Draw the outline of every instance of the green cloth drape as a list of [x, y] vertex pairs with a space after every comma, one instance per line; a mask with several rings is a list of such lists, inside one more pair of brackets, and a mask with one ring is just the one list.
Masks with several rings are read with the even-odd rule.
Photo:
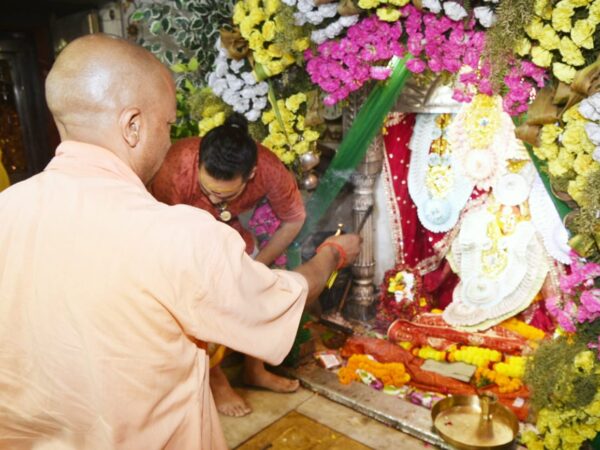
[[368, 97], [342, 141], [333, 159], [320, 180], [318, 187], [309, 199], [306, 206], [307, 218], [305, 223], [294, 243], [288, 249], [288, 267], [293, 268], [301, 263], [300, 248], [305, 239], [314, 231], [317, 224], [357, 167], [363, 161], [371, 142], [380, 130], [388, 113], [396, 101], [410, 73], [406, 67], [406, 62], [412, 57], [408, 55], [401, 59], [395, 57], [391, 62], [393, 69], [392, 74], [385, 82], [377, 84], [370, 93]]

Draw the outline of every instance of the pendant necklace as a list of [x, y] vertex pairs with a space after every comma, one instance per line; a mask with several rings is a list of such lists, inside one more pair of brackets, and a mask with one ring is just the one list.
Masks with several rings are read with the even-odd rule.
[[232, 217], [232, 213], [228, 210], [228, 206], [226, 202], [223, 202], [217, 205], [216, 205], [219, 211], [219, 218], [224, 222], [228, 222]]

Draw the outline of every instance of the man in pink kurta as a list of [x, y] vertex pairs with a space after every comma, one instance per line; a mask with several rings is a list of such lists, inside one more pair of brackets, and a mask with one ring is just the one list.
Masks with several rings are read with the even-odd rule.
[[307, 293], [314, 298], [342, 255], [335, 245], [343, 245], [351, 263], [358, 253], [359, 239], [338, 240], [293, 272], [271, 270], [247, 256], [244, 242], [237, 232], [201, 210], [184, 205], [170, 206], [157, 202], [145, 189], [169, 147], [169, 127], [175, 117], [174, 85], [167, 70], [146, 51], [125, 41], [94, 34], [74, 41], [62, 51], [46, 81], [46, 96], [63, 141], [45, 171], [0, 193], [0, 449], [128, 449], [137, 450], [168, 449], [222, 449], [226, 447], [209, 387], [208, 360], [201, 341], [216, 342], [277, 365], [290, 349]]

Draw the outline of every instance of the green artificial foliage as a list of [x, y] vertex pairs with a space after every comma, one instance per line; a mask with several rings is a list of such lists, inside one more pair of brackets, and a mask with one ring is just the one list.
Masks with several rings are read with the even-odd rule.
[[542, 343], [527, 364], [524, 380], [532, 392], [531, 403], [535, 412], [545, 408], [576, 409], [584, 407], [592, 401], [596, 392], [600, 387], [600, 378], [594, 369], [588, 373], [578, 369], [574, 363], [576, 355], [588, 350], [586, 343], [580, 340], [572, 341], [565, 337], [559, 338]]
[[139, 43], [149, 50], [168, 66], [173, 66], [177, 69], [180, 64], [186, 65], [193, 60], [197, 60], [197, 68], [192, 72], [175, 70], [178, 88], [187, 78], [196, 86], [204, 86], [204, 79], [211, 69], [217, 53], [215, 47], [221, 27], [230, 29], [234, 0], [167, 0], [139, 4], [139, 8], [129, 17], [132, 22], [139, 23], [146, 32], [141, 34]]
[[509, 66], [508, 61], [514, 57], [512, 50], [519, 39], [525, 36], [525, 28], [531, 21], [534, 15], [534, 6], [535, 0], [501, 0], [495, 10], [497, 17], [496, 24], [486, 31], [486, 46], [484, 58], [490, 62], [491, 66], [491, 75], [492, 87], [495, 92], [501, 92], [504, 85], [504, 77]]

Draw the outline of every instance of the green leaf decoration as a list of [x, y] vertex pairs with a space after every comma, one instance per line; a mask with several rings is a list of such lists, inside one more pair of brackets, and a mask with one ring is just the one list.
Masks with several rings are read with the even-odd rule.
[[165, 59], [168, 64], [171, 65], [174, 63], [174, 56], [172, 51], [171, 50], [167, 50], [165, 53]]
[[143, 20], [145, 16], [144, 15], [144, 11], [140, 10], [136, 10], [130, 17], [130, 20], [133, 22], [137, 22]]
[[191, 71], [196, 71], [198, 68], [199, 64], [197, 59], [196, 58], [192, 58], [188, 64], [188, 69]]
[[153, 21], [150, 26], [150, 33], [156, 36], [157, 35], [159, 34], [162, 29], [162, 27], [160, 21]]
[[161, 25], [164, 31], [168, 33], [171, 30], [172, 26], [171, 22], [169, 18], [163, 18], [161, 21]]
[[182, 63], [178, 63], [178, 64], [171, 65], [170, 68], [173, 72], [178, 73], [182, 73], [187, 71], [186, 65]]

